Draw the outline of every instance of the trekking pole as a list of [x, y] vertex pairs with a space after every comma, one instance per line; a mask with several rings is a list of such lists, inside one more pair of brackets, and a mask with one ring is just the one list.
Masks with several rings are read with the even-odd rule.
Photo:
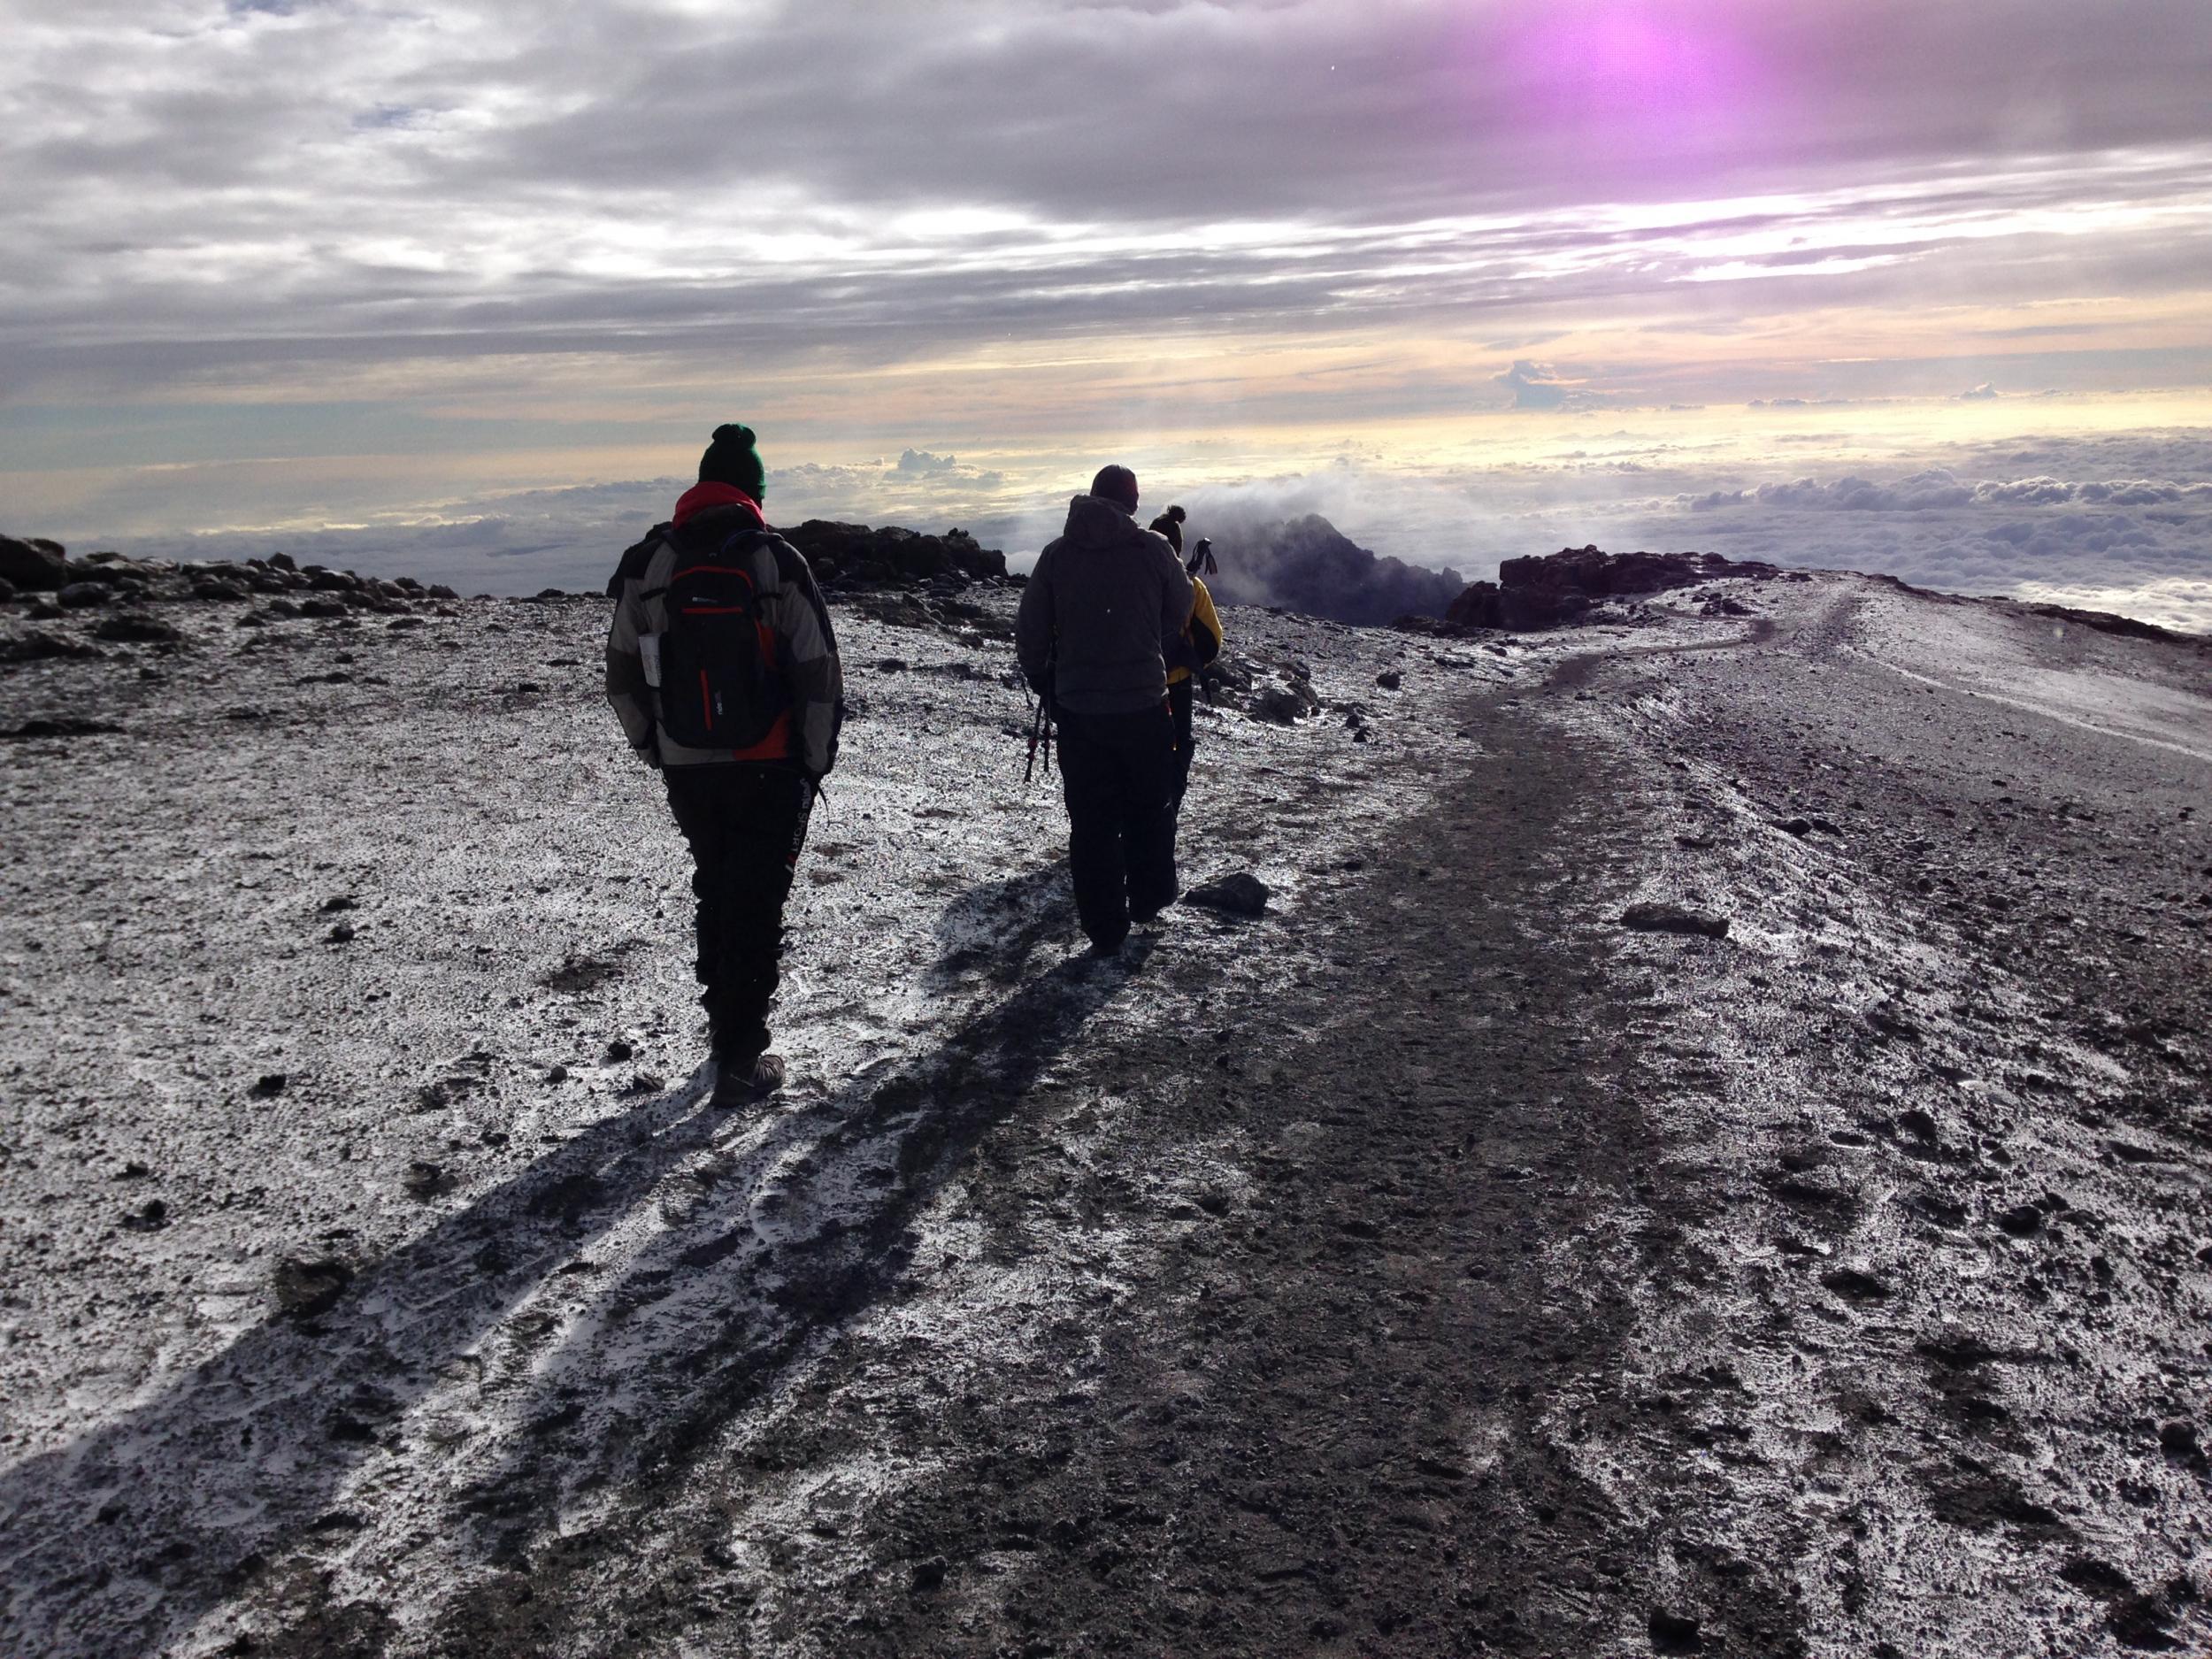
[[1028, 754], [1025, 768], [1025, 784], [1032, 780], [1040, 748], [1043, 752], [1045, 772], [1048, 778], [1051, 768], [1052, 716], [1050, 690], [1056, 657], [1056, 651], [1048, 658], [1043, 675], [1043, 687], [1039, 691], [1028, 741]]

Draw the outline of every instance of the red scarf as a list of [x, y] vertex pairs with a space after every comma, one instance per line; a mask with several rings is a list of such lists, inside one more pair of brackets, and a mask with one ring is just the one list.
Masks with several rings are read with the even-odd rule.
[[742, 507], [758, 527], [765, 528], [765, 524], [758, 504], [754, 498], [737, 487], [716, 481], [702, 481], [685, 492], [680, 498], [673, 511], [671, 527], [680, 528], [691, 516], [710, 509], [726, 506]]

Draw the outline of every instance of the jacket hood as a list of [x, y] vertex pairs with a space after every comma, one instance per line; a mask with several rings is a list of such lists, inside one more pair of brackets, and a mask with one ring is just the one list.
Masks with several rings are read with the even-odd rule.
[[1125, 508], [1109, 498], [1083, 494], [1072, 497], [1064, 533], [1069, 540], [1081, 546], [1102, 548], [1140, 540], [1147, 534]]
[[737, 487], [717, 481], [701, 481], [683, 493], [676, 504], [672, 521], [673, 526], [680, 528], [690, 518], [710, 510], [724, 507], [740, 507], [756, 526], [764, 527], [764, 522], [758, 503], [754, 497]]

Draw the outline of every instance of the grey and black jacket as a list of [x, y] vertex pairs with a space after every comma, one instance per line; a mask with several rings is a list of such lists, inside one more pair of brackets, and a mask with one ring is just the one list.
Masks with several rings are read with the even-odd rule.
[[1042, 549], [1017, 613], [1017, 642], [1020, 664], [1032, 687], [1042, 688], [1048, 676], [1056, 704], [1074, 713], [1128, 713], [1161, 702], [1166, 695], [1165, 642], [1179, 636], [1193, 608], [1193, 585], [1165, 537], [1141, 526], [1127, 510], [1109, 498], [1083, 495], [1073, 497], [1064, 534]]
[[745, 750], [689, 748], [672, 741], [659, 726], [657, 692], [648, 682], [641, 637], [666, 631], [665, 594], [680, 557], [709, 551], [752, 523], [749, 511], [712, 507], [686, 520], [680, 530], [664, 523], [625, 553], [607, 591], [616, 603], [606, 649], [606, 693], [632, 748], [669, 767], [739, 763], [787, 764], [817, 779], [829, 772], [834, 764], [842, 715], [841, 671], [827, 609], [802, 553], [772, 532], [757, 534], [746, 552], [763, 621], [773, 634], [775, 665], [790, 695], [789, 706], [763, 742]]

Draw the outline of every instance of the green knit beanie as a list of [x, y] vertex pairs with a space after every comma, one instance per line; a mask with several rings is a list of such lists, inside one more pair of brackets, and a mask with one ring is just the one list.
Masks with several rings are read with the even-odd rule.
[[711, 442], [702, 457], [698, 474], [700, 482], [720, 482], [745, 491], [757, 502], [764, 498], [764, 468], [755, 447], [756, 434], [749, 427], [731, 423], [715, 428]]

